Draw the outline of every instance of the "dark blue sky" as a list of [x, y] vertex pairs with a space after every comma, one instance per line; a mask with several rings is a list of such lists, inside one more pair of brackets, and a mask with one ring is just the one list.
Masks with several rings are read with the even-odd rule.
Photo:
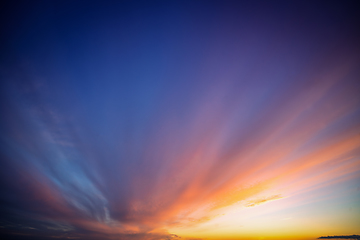
[[[290, 201], [282, 211], [291, 211], [301, 204], [317, 202], [331, 195], [329, 206], [348, 206], [356, 209], [339, 223], [326, 222], [326, 229], [338, 229], [339, 233], [360, 234], [351, 227], [344, 227], [342, 223], [353, 221], [360, 211], [358, 185], [359, 181], [360, 63], [360, 10], [355, 1], [4, 1], [0, 7], [0, 88], [0, 234], [5, 239], [69, 239], [177, 239], [177, 235], [189, 238], [218, 237], [222, 234], [209, 231], [199, 235], [193, 228], [218, 221], [216, 216], [229, 213], [218, 210], [243, 202], [242, 206], [253, 206], [272, 200]], [[258, 237], [250, 227], [229, 235]], [[310, 213], [314, 204], [303, 207], [309, 214], [304, 219], [322, 222]], [[333, 207], [332, 217], [341, 216], [343, 209]], [[310, 228], [308, 238], [323, 234]], [[296, 227], [288, 231], [297, 235]], [[291, 201], [304, 198], [302, 203]], [[333, 200], [339, 194], [344, 197]]]

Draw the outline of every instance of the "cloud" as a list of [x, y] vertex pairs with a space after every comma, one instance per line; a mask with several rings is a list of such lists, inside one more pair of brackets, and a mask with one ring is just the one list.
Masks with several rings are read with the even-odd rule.
[[254, 207], [258, 205], [263, 204], [267, 202], [276, 200], [284, 198], [279, 194], [277, 195], [275, 195], [267, 197], [257, 199], [249, 201], [244, 205], [247, 207]]
[[[6, 171], [2, 170], [1, 182], [4, 188], [10, 189], [11, 195], [4, 195], [5, 200], [2, 206], [5, 217], [20, 215], [14, 222], [27, 222], [31, 219], [41, 221], [47, 219], [68, 226], [66, 233], [72, 236], [85, 232], [90, 235], [99, 234], [106, 236], [147, 237], [162, 238], [151, 232], [157, 229], [179, 226], [189, 227], [203, 224], [217, 217], [224, 208], [244, 201], [246, 207], [252, 207], [271, 201], [281, 199], [283, 195], [272, 195], [257, 199], [253, 197], [266, 194], [269, 189], [281, 189], [288, 195], [356, 171], [360, 167], [353, 156], [360, 143], [356, 124], [340, 124], [335, 130], [327, 132], [329, 127], [345, 119], [354, 112], [357, 102], [337, 90], [342, 74], [340, 70], [334, 70], [331, 81], [309, 81], [310, 93], [300, 84], [294, 82], [294, 86], [279, 92], [279, 98], [265, 104], [267, 108], [255, 110], [245, 104], [243, 112], [254, 111], [256, 122], [245, 118], [239, 113], [234, 114], [223, 97], [224, 92], [232, 92], [225, 86], [221, 90], [213, 89], [198, 98], [195, 104], [170, 111], [165, 108], [150, 121], [134, 123], [122, 122], [122, 116], [115, 116], [119, 121], [106, 119], [113, 124], [107, 125], [99, 124], [92, 114], [85, 118], [66, 117], [77, 108], [62, 110], [60, 106], [34, 101], [29, 101], [30, 97], [8, 98], [14, 107], [6, 116], [12, 120], [5, 123], [7, 131], [1, 151]], [[332, 103], [335, 111], [322, 106]], [[48, 226], [48, 232], [62, 227]], [[42, 98], [43, 92], [30, 92]], [[278, 108], [278, 103], [287, 102], [282, 108]], [[183, 121], [177, 120], [181, 111]], [[38, 230], [38, 226], [24, 225]], [[349, 104], [338, 104], [340, 99]], [[133, 113], [126, 112], [125, 116], [131, 117]], [[170, 96], [169, 101], [179, 102]], [[121, 129], [116, 133], [112, 134], [113, 129]], [[107, 136], [100, 136], [104, 132], [108, 132]], [[249, 102], [256, 100], [249, 96]]]

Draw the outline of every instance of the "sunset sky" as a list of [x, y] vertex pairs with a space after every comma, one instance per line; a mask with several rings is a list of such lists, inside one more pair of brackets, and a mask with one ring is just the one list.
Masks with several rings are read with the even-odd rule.
[[0, 239], [25, 240], [171, 240], [314, 240], [320, 236], [360, 234], [360, 10], [355, 1], [144, 1], [15, 1], [7, 0], [0, 7]]

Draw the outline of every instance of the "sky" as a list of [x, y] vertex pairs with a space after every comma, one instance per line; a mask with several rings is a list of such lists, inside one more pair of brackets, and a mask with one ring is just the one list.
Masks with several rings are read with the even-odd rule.
[[0, 4], [0, 239], [25, 240], [75, 239], [86, 240], [278, 240], [284, 239], [314, 240], [322, 236], [360, 234], [360, 15], [355, 1], [81, 1], [6, 1]]

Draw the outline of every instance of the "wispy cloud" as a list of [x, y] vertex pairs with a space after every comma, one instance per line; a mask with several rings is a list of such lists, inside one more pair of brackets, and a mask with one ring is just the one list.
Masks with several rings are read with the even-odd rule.
[[260, 198], [249, 201], [244, 205], [247, 207], [255, 207], [257, 205], [263, 204], [267, 202], [276, 200], [284, 198], [280, 195], [279, 193], [279, 195], [275, 195], [267, 197]]

